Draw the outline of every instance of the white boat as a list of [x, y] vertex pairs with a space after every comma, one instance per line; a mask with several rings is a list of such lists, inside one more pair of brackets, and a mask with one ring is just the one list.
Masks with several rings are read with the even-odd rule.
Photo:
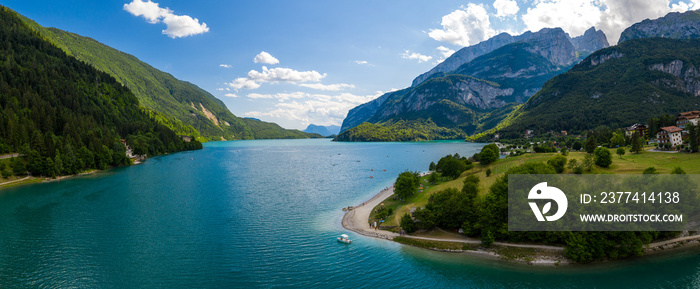
[[341, 236], [337, 238], [337, 241], [341, 243], [350, 244], [353, 241], [349, 240], [349, 236], [345, 234], [342, 234]]

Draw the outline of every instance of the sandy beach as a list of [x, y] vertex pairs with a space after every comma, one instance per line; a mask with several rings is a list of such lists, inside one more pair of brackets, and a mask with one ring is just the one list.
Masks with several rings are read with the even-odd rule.
[[368, 222], [370, 214], [373, 208], [378, 205], [387, 198], [394, 194], [394, 185], [382, 191], [367, 201], [347, 211], [342, 220], [342, 226], [347, 229], [366, 236], [391, 240], [399, 234], [391, 232], [371, 228]]

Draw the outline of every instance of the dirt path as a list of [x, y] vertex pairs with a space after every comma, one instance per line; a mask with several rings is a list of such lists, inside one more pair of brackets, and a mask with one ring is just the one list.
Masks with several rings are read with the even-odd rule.
[[[399, 234], [382, 230], [376, 230], [370, 227], [369, 218], [372, 209], [389, 197], [394, 194], [394, 186], [382, 191], [369, 200], [349, 210], [344, 216], [342, 220], [342, 226], [347, 229], [366, 236], [390, 240], [400, 235]], [[498, 242], [494, 242], [493, 245], [522, 248], [531, 248], [544, 250], [563, 251], [565, 247], [543, 245], [517, 244]], [[481, 240], [473, 239], [441, 238], [410, 236], [404, 236], [409, 238], [433, 241], [438, 241], [455, 242], [473, 244], [480, 244]]]
[[650, 243], [647, 247], [648, 249], [665, 246], [666, 245], [678, 242], [693, 240], [700, 239], [700, 235], [691, 235], [693, 236], [680, 237], [664, 241], [657, 242], [653, 243]]
[[8, 154], [0, 155], [0, 159], [7, 159], [15, 157], [18, 157], [19, 155], [19, 153], [11, 153], [13, 154]]
[[19, 179], [17, 179], [15, 180], [2, 183], [0, 183], [0, 186], [7, 185], [13, 183], [22, 181], [30, 178], [30, 176], [26, 176], [26, 177]]

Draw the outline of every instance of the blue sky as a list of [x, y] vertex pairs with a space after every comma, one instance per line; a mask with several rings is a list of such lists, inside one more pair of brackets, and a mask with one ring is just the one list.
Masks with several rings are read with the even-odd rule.
[[441, 1], [388, 0], [384, 1], [251, 1], [103, 0], [46, 1], [32, 0], [0, 0], [2, 4], [48, 27], [55, 27], [89, 37], [132, 55], [180, 79], [194, 83], [222, 100], [235, 115], [275, 122], [287, 128], [303, 129], [310, 123], [323, 125], [340, 124], [350, 108], [375, 98], [384, 92], [409, 86], [413, 78], [431, 68], [455, 50], [484, 40], [500, 32], [515, 34], [547, 27], [561, 27], [573, 36], [578, 36], [591, 26], [604, 30], [611, 44], [616, 43], [622, 29], [646, 18], [658, 18], [669, 12], [700, 8], [700, 0], [614, 0]]

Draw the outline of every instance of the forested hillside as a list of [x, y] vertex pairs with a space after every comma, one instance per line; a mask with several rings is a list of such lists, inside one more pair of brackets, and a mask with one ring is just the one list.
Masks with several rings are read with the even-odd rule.
[[140, 109], [139, 101], [129, 89], [118, 82], [110, 75], [68, 55], [28, 27], [16, 13], [0, 6], [0, 153], [17, 152], [25, 154], [26, 168], [23, 163], [12, 168], [16, 174], [22, 174], [25, 170], [35, 175], [51, 176], [76, 173], [86, 169], [123, 165], [130, 163], [125, 155], [126, 147], [119, 142], [124, 138], [133, 149], [151, 156], [171, 152], [201, 148], [201, 143], [194, 141], [186, 143], [172, 130], [158, 123]]
[[142, 108], [160, 123], [183, 135], [193, 135], [202, 140], [218, 140], [280, 138], [300, 138], [319, 137], [296, 130], [287, 130], [275, 124], [261, 122], [252, 124], [234, 115], [226, 108], [223, 102], [204, 90], [191, 83], [179, 80], [167, 73], [159, 70], [133, 56], [105, 45], [93, 39], [54, 28], [46, 28], [25, 17], [20, 16], [26, 24], [46, 39], [70, 55], [75, 57], [114, 77], [117, 81], [129, 88], [140, 101]]
[[700, 106], [700, 40], [679, 40], [664, 38], [650, 38], [628, 40], [619, 45], [601, 50], [591, 55], [566, 73], [560, 75], [547, 82], [544, 87], [517, 111], [513, 113], [513, 118], [507, 126], [498, 129], [501, 137], [514, 138], [521, 137], [525, 130], [530, 129], [534, 130], [535, 134], [563, 130], [579, 132], [603, 125], [614, 128], [624, 127], [637, 123], [644, 123], [651, 117], [667, 114], [674, 115], [682, 111], [697, 110]]

